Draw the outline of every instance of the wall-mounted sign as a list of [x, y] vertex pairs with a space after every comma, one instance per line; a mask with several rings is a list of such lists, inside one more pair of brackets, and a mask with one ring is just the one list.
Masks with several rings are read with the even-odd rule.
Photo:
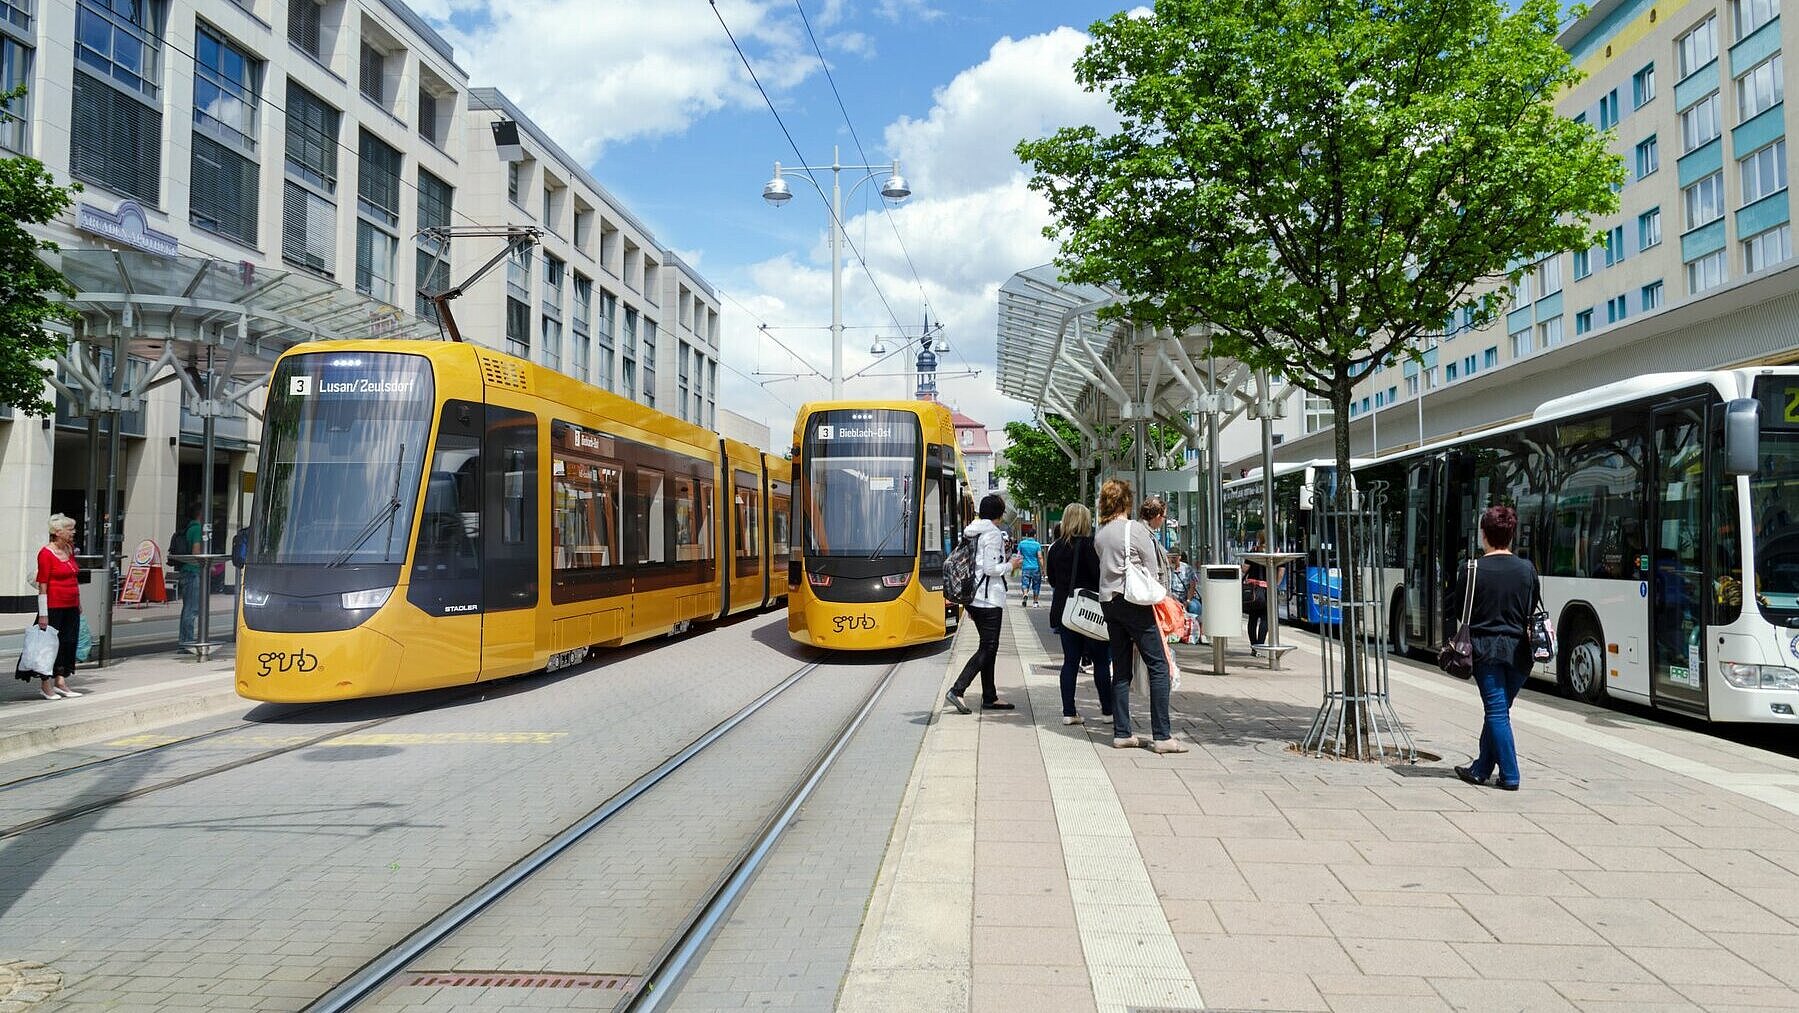
[[152, 229], [142, 208], [135, 200], [122, 200], [111, 212], [86, 203], [78, 203], [76, 228], [121, 244], [157, 255], [171, 257], [178, 254], [178, 242], [177, 237]]

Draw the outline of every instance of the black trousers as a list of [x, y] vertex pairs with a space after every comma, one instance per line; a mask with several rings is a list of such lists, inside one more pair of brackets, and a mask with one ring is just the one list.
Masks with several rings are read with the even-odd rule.
[[975, 625], [979, 636], [979, 645], [976, 651], [968, 660], [953, 686], [956, 696], [963, 696], [979, 672], [982, 682], [982, 700], [985, 705], [998, 700], [995, 679], [995, 670], [1003, 610], [999, 608], [969, 606], [964, 609], [964, 616]]
[[47, 615], [51, 626], [58, 631], [59, 648], [54, 668], [54, 677], [67, 677], [75, 670], [80, 619], [80, 607], [52, 608]]

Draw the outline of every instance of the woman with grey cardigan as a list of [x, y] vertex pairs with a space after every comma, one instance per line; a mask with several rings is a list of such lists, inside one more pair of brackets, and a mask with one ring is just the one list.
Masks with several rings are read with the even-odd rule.
[[[1099, 595], [1110, 635], [1115, 749], [1145, 746], [1158, 753], [1185, 753], [1189, 749], [1172, 737], [1170, 714], [1170, 677], [1163, 638], [1151, 606], [1135, 604], [1124, 598], [1125, 571], [1133, 554], [1165, 587], [1167, 580], [1163, 559], [1147, 526], [1131, 518], [1133, 491], [1129, 483], [1111, 479], [1102, 486], [1099, 501], [1102, 525], [1095, 539], [1100, 566]], [[1152, 740], [1147, 741], [1131, 732], [1129, 702], [1133, 649], [1143, 658], [1148, 678]]]

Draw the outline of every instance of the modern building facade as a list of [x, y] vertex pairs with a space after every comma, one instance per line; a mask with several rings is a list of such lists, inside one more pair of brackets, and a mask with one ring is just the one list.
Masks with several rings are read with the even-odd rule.
[[[420, 235], [431, 226], [527, 224], [543, 228], [543, 244], [524, 262], [493, 273], [454, 305], [466, 339], [517, 353], [691, 420], [711, 425], [716, 408], [719, 307], [714, 291], [500, 93], [471, 87], [450, 46], [400, 0], [0, 0], [0, 82], [29, 88], [0, 132], [0, 154], [37, 157], [59, 180], [83, 186], [76, 205], [44, 231], [62, 247], [61, 266], [77, 287], [71, 351], [57, 368], [56, 417], [42, 421], [0, 408], [0, 569], [27, 571], [53, 510], [95, 526], [112, 513], [114, 546], [128, 552], [144, 538], [162, 543], [211, 490], [212, 548], [222, 551], [245, 515], [255, 483], [260, 383], [282, 348], [307, 339], [375, 336], [436, 338], [437, 326], [417, 290], [453, 285], [495, 250], [471, 239], [440, 245]], [[520, 123], [525, 161], [500, 162], [489, 125], [506, 117]], [[32, 607], [21, 587], [0, 589], [0, 612]], [[94, 495], [110, 471], [119, 494], [110, 507]], [[203, 433], [211, 420], [213, 473], [204, 475]], [[117, 459], [103, 449], [114, 418], [119, 432]], [[83, 531], [84, 551], [99, 552], [101, 540]]]

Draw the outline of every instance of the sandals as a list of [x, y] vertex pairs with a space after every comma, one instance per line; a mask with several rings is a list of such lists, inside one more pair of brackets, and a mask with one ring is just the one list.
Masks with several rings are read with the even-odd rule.
[[1177, 740], [1171, 739], [1157, 740], [1149, 744], [1147, 748], [1151, 751], [1158, 754], [1174, 754], [1190, 752], [1189, 747]]
[[1112, 741], [1112, 747], [1118, 749], [1139, 748], [1145, 744], [1142, 739], [1135, 735], [1119, 738], [1115, 737]]

